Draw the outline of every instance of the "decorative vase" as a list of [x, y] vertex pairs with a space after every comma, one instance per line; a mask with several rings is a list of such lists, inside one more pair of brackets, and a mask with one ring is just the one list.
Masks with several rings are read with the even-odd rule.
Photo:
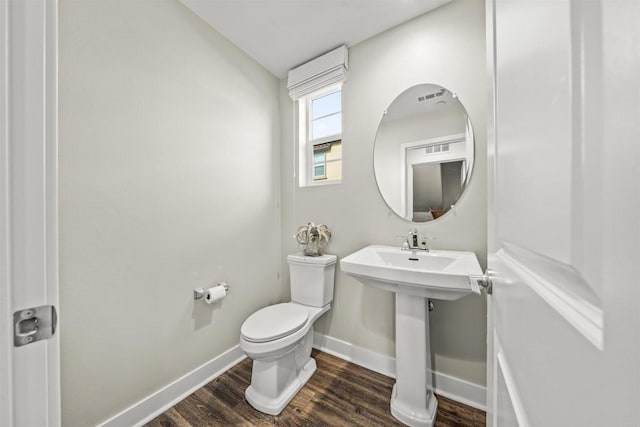
[[324, 250], [324, 245], [318, 244], [320, 243], [316, 240], [310, 240], [305, 246], [303, 251], [304, 255], [309, 256], [319, 256], [323, 254]]
[[331, 237], [331, 233], [326, 225], [321, 224], [317, 225], [311, 222], [299, 227], [295, 237], [305, 256], [310, 256], [314, 257], [322, 255]]

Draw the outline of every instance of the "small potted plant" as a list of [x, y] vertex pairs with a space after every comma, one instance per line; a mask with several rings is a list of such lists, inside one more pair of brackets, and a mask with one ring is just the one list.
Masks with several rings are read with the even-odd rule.
[[295, 236], [298, 244], [303, 250], [304, 255], [309, 256], [319, 256], [323, 254], [326, 247], [331, 238], [331, 233], [326, 225], [322, 224], [317, 225], [312, 222], [310, 222], [305, 225], [300, 226]]

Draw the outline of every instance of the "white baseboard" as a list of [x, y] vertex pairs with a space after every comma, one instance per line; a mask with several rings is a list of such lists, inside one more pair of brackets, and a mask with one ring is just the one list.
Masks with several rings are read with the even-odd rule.
[[220, 375], [241, 361], [246, 358], [238, 344], [224, 353], [216, 357], [133, 405], [104, 422], [101, 426], [106, 427], [121, 427], [140, 426], [167, 410], [192, 393]]
[[395, 378], [395, 358], [372, 351], [320, 333], [314, 331], [314, 347], [324, 352], [379, 373], [383, 375]]
[[[387, 376], [395, 377], [395, 358], [366, 349], [316, 332], [314, 336], [314, 347], [322, 351]], [[469, 406], [486, 411], [486, 387], [442, 373], [434, 372], [434, 388], [436, 393]]]
[[443, 396], [472, 407], [486, 412], [486, 387], [481, 385], [442, 373], [434, 372], [434, 387], [436, 394]]

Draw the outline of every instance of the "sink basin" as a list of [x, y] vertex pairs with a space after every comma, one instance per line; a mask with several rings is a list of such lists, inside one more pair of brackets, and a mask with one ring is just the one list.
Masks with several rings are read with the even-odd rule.
[[479, 289], [473, 286], [474, 282], [469, 280], [470, 275], [482, 275], [482, 271], [474, 252], [458, 251], [432, 250], [428, 252], [420, 251], [406, 251], [396, 247], [376, 245], [370, 245], [340, 260], [341, 270], [365, 284], [377, 287], [389, 291], [427, 298], [447, 300], [456, 300], [472, 292], [479, 293]]

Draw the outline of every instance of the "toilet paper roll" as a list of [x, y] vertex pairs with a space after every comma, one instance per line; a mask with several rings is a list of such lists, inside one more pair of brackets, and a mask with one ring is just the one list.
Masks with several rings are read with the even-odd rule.
[[215, 286], [205, 290], [205, 296], [204, 298], [207, 304], [211, 304], [221, 300], [225, 297], [227, 292], [223, 286]]

